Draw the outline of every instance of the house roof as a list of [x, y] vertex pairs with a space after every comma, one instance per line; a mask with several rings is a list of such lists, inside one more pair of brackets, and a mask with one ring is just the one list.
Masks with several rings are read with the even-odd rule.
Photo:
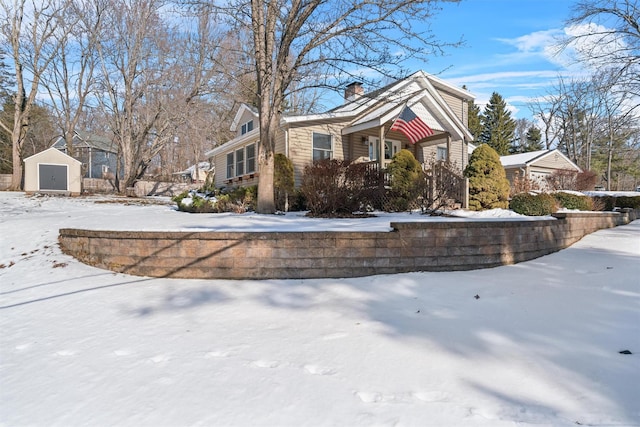
[[457, 117], [442, 97], [436, 88], [449, 92], [465, 100], [471, 100], [476, 97], [468, 91], [454, 86], [438, 78], [423, 71], [419, 71], [403, 79], [392, 83], [382, 88], [362, 95], [322, 114], [282, 117], [283, 124], [325, 119], [354, 118], [353, 122], [342, 132], [346, 134], [379, 126], [398, 116], [406, 104], [430, 127], [435, 130], [451, 132], [460, 138], [464, 137], [468, 140], [473, 140], [472, 136], [466, 127]]
[[255, 108], [243, 103], [242, 103], [235, 116], [230, 127], [231, 132], [236, 132], [238, 126], [241, 124], [240, 121], [245, 112], [250, 112], [253, 117], [256, 118], [258, 117], [258, 112]]
[[573, 168], [579, 171], [582, 171], [578, 166], [557, 149], [552, 150], [541, 150], [530, 152], [504, 156], [499, 157], [504, 168], [523, 167], [528, 166], [551, 155], [559, 155]]
[[[86, 147], [102, 151], [116, 154], [118, 150], [116, 145], [110, 140], [108, 138], [83, 131], [75, 131], [73, 142], [74, 147]], [[58, 149], [62, 149], [66, 148], [66, 141], [60, 136], [52, 146]]]
[[[475, 96], [466, 90], [456, 87], [438, 78], [423, 71], [419, 71], [409, 76], [384, 87], [362, 95], [324, 113], [308, 115], [286, 116], [281, 117], [281, 125], [323, 120], [343, 119], [351, 122], [342, 130], [343, 135], [380, 126], [397, 117], [406, 104], [434, 131], [447, 132], [460, 139], [473, 140], [473, 136], [440, 94], [438, 89], [451, 93], [465, 101], [473, 100]], [[206, 153], [207, 156], [212, 156], [222, 151], [245, 142], [249, 136], [258, 130], [255, 126], [252, 132], [235, 138]], [[237, 121], [247, 109], [257, 114], [254, 110], [243, 104], [235, 116], [232, 129], [238, 125]]]

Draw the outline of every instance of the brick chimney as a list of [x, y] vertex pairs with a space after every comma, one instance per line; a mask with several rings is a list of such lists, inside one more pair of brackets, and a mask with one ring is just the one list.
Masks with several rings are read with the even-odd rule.
[[353, 101], [357, 99], [364, 94], [364, 89], [361, 83], [359, 82], [354, 82], [352, 83], [351, 83], [346, 87], [344, 96], [346, 101]]

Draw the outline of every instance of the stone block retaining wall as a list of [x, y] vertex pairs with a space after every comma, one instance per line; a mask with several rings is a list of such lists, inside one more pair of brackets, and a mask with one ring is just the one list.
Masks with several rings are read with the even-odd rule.
[[383, 232], [149, 232], [61, 229], [59, 239], [62, 250], [83, 262], [98, 267], [128, 274], [156, 277], [221, 279], [326, 278], [351, 277], [421, 271], [447, 271], [486, 268], [526, 261], [566, 248], [588, 234], [597, 230], [627, 223], [636, 218], [634, 212], [618, 213], [559, 213], [554, 219], [532, 220], [464, 220], [390, 223], [393, 231]]

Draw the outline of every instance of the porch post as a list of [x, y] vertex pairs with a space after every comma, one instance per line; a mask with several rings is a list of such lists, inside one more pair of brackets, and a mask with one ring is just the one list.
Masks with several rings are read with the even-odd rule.
[[385, 152], [384, 150], [385, 142], [384, 137], [385, 139], [385, 131], [384, 124], [380, 127], [379, 132], [379, 148], [378, 146], [379, 152], [379, 157], [378, 162], [379, 160], [379, 165], [380, 171], [384, 169]]
[[447, 133], [446, 145], [447, 153], [447, 159], [446, 157], [447, 162], [450, 162], [451, 160], [451, 134], [449, 133]]

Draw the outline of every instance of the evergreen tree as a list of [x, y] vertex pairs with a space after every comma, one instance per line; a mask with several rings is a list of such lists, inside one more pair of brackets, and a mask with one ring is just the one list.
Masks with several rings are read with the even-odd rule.
[[496, 151], [487, 144], [483, 144], [474, 150], [469, 159], [469, 163], [465, 170], [465, 176], [469, 178], [469, 208], [473, 210], [480, 210], [500, 208], [508, 209], [510, 185], [504, 169], [500, 161], [500, 158]]
[[[480, 107], [475, 104], [473, 100], [468, 102], [467, 119], [467, 127], [471, 134], [473, 135], [474, 141], [478, 141], [482, 130], [482, 126], [480, 120], [481, 113], [480, 111]], [[468, 90], [467, 86], [463, 84], [462, 89]]]
[[294, 176], [294, 167], [292, 161], [282, 153], [277, 153], [274, 158], [275, 162], [274, 169], [274, 185], [276, 209], [280, 211], [287, 211], [289, 203], [289, 196], [293, 194], [295, 185]]
[[526, 141], [525, 152], [529, 152], [536, 151], [544, 149], [543, 145], [541, 141], [541, 131], [537, 127], [532, 125], [528, 130], [526, 134]]
[[496, 91], [492, 95], [481, 116], [482, 131], [480, 135], [479, 142], [488, 144], [500, 155], [505, 155], [509, 154], [511, 146], [514, 140], [515, 136], [516, 121], [511, 117], [511, 113], [507, 110], [506, 101]]
[[474, 137], [474, 141], [478, 141], [480, 137], [483, 128], [481, 122], [481, 118], [480, 107], [476, 105], [472, 100], [468, 105], [468, 128], [470, 132]]

